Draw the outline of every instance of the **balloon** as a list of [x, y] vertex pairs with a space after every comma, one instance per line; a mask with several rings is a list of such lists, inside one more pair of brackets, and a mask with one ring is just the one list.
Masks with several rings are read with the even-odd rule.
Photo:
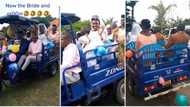
[[12, 62], [16, 61], [16, 55], [13, 53], [12, 52], [9, 56], [9, 60]]
[[18, 53], [20, 50], [20, 45], [13, 45], [11, 51], [15, 53]]
[[125, 54], [125, 55], [127, 58], [131, 58], [133, 56], [133, 52], [131, 50], [127, 50]]
[[50, 49], [54, 48], [55, 46], [56, 45], [52, 42], [50, 42], [47, 44], [47, 48]]
[[176, 97], [176, 103], [180, 106], [188, 106], [189, 101], [188, 103], [188, 97], [184, 95], [177, 94]]
[[101, 46], [99, 47], [95, 50], [95, 54], [98, 56], [101, 56], [107, 54], [107, 49], [104, 47]]
[[49, 44], [50, 48], [54, 48], [55, 46], [55, 44], [53, 43], [51, 43]]
[[12, 50], [12, 46], [14, 45], [8, 45], [8, 50]]
[[11, 82], [12, 83], [16, 82], [15, 81], [16, 76], [19, 71], [19, 67], [17, 63], [13, 63], [9, 65], [8, 64], [7, 72], [9, 79]]
[[2, 46], [2, 53], [5, 53], [7, 51], [7, 47], [6, 46]]
[[165, 85], [165, 81], [163, 77], [161, 75], [159, 78], [159, 82], [163, 87]]

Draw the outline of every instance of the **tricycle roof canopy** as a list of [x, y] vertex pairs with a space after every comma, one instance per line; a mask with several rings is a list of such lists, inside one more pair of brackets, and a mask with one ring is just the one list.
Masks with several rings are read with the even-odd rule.
[[6, 23], [13, 24], [30, 25], [32, 24], [36, 24], [40, 23], [36, 20], [27, 18], [22, 16], [14, 15], [6, 15], [8, 16], [4, 16], [0, 17], [0, 24]]
[[77, 16], [74, 15], [76, 14], [66, 13], [62, 13], [61, 16], [61, 25], [66, 25], [74, 23], [80, 20], [81, 19]]

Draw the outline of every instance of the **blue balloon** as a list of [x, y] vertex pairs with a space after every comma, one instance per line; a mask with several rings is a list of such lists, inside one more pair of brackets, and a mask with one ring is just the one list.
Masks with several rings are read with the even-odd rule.
[[176, 103], [180, 106], [188, 106], [189, 101], [188, 103], [188, 97], [184, 95], [177, 94], [176, 97]]
[[101, 46], [102, 47], [98, 47], [95, 51], [96, 56], [101, 56], [107, 54], [107, 49], [105, 47]]
[[48, 49], [51, 49], [55, 47], [55, 44], [53, 42], [49, 42], [47, 45]]
[[15, 79], [17, 74], [19, 71], [19, 67], [17, 63], [13, 63], [9, 65], [8, 66], [7, 71], [9, 79], [11, 82], [11, 83], [15, 83]]

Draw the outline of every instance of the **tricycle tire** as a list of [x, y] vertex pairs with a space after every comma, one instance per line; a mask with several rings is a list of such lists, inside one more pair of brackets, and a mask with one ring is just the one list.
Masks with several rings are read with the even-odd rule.
[[0, 82], [0, 91], [1, 93], [3, 89], [3, 85], [1, 80]]
[[119, 80], [119, 82], [117, 83], [116, 90], [116, 96], [115, 94], [116, 98], [116, 101], [121, 104], [123, 105], [125, 100], [126, 100], [126, 95], [125, 88], [124, 79], [123, 79]]
[[136, 96], [137, 92], [136, 91], [136, 87], [135, 82], [133, 78], [127, 78], [127, 89], [132, 96]]
[[58, 70], [58, 64], [59, 63], [56, 62], [52, 63], [52, 64], [48, 66], [48, 75], [51, 77], [55, 76]]

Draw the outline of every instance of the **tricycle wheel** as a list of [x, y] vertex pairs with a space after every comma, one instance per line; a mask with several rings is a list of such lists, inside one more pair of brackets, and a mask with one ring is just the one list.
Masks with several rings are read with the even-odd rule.
[[50, 77], [55, 76], [58, 70], [58, 63], [54, 62], [53, 64], [49, 65], [48, 70], [48, 74]]
[[134, 96], [136, 95], [136, 85], [134, 79], [130, 78], [128, 78], [127, 81], [127, 88], [130, 94]]
[[117, 102], [121, 103], [119, 104], [124, 104], [124, 102], [126, 99], [125, 87], [124, 83], [124, 79], [122, 79], [117, 83], [116, 90], [116, 98]]
[[0, 85], [0, 93], [3, 89], [3, 85], [1, 80]]

